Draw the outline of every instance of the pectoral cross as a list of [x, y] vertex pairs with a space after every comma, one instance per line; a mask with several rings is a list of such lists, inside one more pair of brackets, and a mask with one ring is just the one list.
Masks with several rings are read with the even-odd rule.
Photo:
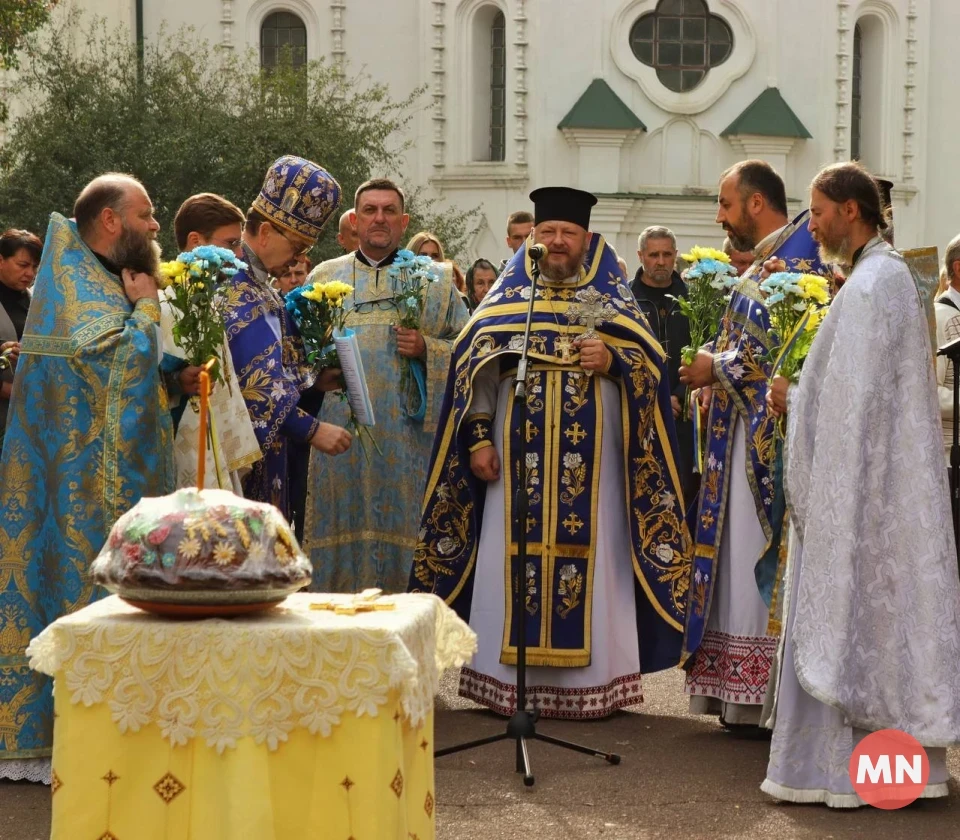
[[560, 335], [555, 340], [555, 351], [559, 351], [561, 362], [565, 364], [570, 364], [572, 360], [573, 341], [571, 337], [567, 335]]
[[[586, 329], [578, 338], [582, 339], [594, 339], [599, 337], [596, 331], [596, 326], [617, 317], [617, 310], [609, 302], [609, 296], [601, 293], [596, 288], [591, 286], [576, 293], [576, 302], [569, 306], [567, 312], [567, 318], [573, 324], [585, 325]], [[585, 375], [591, 376], [594, 371], [588, 370]]]

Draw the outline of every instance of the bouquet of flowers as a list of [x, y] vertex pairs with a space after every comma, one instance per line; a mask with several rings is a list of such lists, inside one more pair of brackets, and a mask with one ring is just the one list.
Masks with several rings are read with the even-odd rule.
[[[680, 350], [683, 365], [691, 365], [700, 347], [715, 336], [733, 287], [738, 279], [735, 268], [730, 264], [729, 256], [715, 249], [695, 246], [690, 253], [681, 255], [684, 260], [691, 264], [684, 274], [688, 290], [688, 297], [675, 298], [682, 314], [687, 317], [690, 329], [691, 343]], [[688, 418], [690, 394], [687, 388], [684, 401], [684, 416]]]
[[767, 360], [772, 364], [771, 378], [778, 375], [796, 380], [803, 361], [807, 355], [830, 302], [828, 279], [819, 275], [784, 272], [777, 272], [764, 279], [760, 285], [770, 317], [771, 327], [768, 334], [771, 340], [770, 348]]
[[[353, 291], [353, 287], [340, 281], [331, 281], [324, 283], [315, 283], [293, 289], [285, 296], [285, 307], [299, 329], [307, 354], [307, 362], [316, 369], [339, 367], [339, 357], [333, 341], [335, 331], [344, 331], [347, 314], [344, 304], [346, 296]], [[379, 454], [383, 454], [369, 429], [359, 422], [351, 407], [348, 425], [357, 435], [366, 458], [368, 458], [364, 435], [370, 440]], [[341, 380], [342, 387], [338, 391], [341, 401], [348, 401], [345, 385]]]
[[[440, 268], [430, 257], [414, 255], [410, 250], [401, 249], [388, 271], [394, 287], [394, 302], [398, 310], [400, 327], [419, 330], [428, 286], [440, 279]], [[426, 380], [423, 365], [412, 359], [401, 357], [401, 394], [407, 394], [414, 384], [419, 394], [419, 402], [416, 411], [407, 410], [407, 414], [414, 420], [422, 420], [426, 410]]]
[[176, 260], [160, 264], [160, 288], [167, 290], [166, 300], [174, 311], [173, 337], [176, 346], [182, 349], [189, 365], [200, 366], [212, 358], [217, 360], [210, 371], [211, 380], [223, 383], [222, 358], [225, 334], [224, 322], [226, 301], [219, 282], [222, 275], [228, 277], [247, 267], [232, 251], [214, 246], [200, 246], [189, 252], [181, 253]]

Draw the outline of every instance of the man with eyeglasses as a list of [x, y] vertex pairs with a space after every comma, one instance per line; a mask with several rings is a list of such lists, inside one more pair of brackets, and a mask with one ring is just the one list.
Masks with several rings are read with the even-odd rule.
[[[405, 591], [420, 518], [420, 498], [449, 367], [452, 341], [467, 320], [467, 310], [446, 266], [442, 279], [428, 285], [419, 330], [399, 328], [394, 284], [388, 273], [408, 224], [403, 191], [392, 181], [377, 178], [358, 187], [354, 204], [359, 248], [354, 252], [321, 264], [309, 275], [308, 282], [344, 281], [355, 289], [347, 298], [347, 326], [356, 331], [376, 420], [373, 432], [382, 455], [367, 445], [368, 460], [358, 446], [347, 457], [330, 463], [313, 456], [310, 473], [311, 498], [307, 506], [304, 544], [314, 566], [314, 588], [319, 591], [351, 592], [374, 586], [390, 591]], [[403, 360], [419, 368], [426, 386], [424, 395], [416, 385], [401, 392]], [[342, 401], [325, 399], [320, 416], [335, 423], [347, 422], [347, 408]]]
[[321, 422], [298, 407], [301, 393], [311, 387], [329, 388], [335, 384], [335, 376], [315, 383], [316, 373], [307, 365], [299, 335], [285, 309], [282, 297], [271, 285], [271, 277], [280, 276], [314, 245], [324, 226], [340, 204], [340, 188], [336, 180], [319, 165], [295, 156], [284, 156], [269, 168], [262, 188], [247, 213], [242, 239], [242, 257], [249, 267], [227, 280], [228, 302], [226, 328], [231, 357], [262, 454], [242, 483], [244, 497], [273, 504], [290, 519], [288, 476], [288, 441], [301, 441], [328, 455], [344, 453], [351, 445], [352, 435], [341, 427]]
[[[215, 387], [211, 393], [210, 406], [215, 422], [210, 436], [218, 458], [215, 463], [209, 450], [205, 486], [241, 492], [241, 482], [253, 463], [261, 458], [260, 446], [252, 426], [229, 353], [223, 353], [225, 387]], [[174, 314], [167, 300], [172, 291], [160, 293], [163, 346], [162, 372], [167, 385], [175, 432], [174, 448], [178, 487], [196, 486], [199, 434], [199, 414], [195, 411], [185, 411], [190, 398], [199, 392], [199, 367], [188, 366], [173, 338]], [[209, 245], [228, 249], [241, 256], [244, 213], [224, 197], [210, 193], [202, 193], [190, 197], [182, 203], [174, 219], [174, 230], [178, 249], [182, 252]], [[221, 464], [224, 469], [218, 472], [214, 463]]]

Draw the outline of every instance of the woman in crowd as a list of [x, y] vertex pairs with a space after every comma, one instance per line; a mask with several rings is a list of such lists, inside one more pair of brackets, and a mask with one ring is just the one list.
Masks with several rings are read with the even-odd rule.
[[467, 300], [470, 311], [474, 311], [495, 283], [497, 278], [497, 271], [494, 265], [488, 260], [480, 258], [468, 269], [466, 277]]
[[29, 292], [35, 280], [41, 259], [42, 243], [37, 236], [25, 230], [9, 229], [0, 236], [0, 351], [6, 354], [0, 374], [0, 448], [3, 439], [12, 387], [14, 370], [31, 298]]
[[441, 264], [449, 263], [452, 269], [452, 279], [454, 284], [466, 301], [466, 289], [464, 277], [457, 263], [446, 259], [442, 243], [436, 235], [426, 231], [422, 231], [413, 236], [405, 248], [418, 256], [428, 256], [435, 262]]

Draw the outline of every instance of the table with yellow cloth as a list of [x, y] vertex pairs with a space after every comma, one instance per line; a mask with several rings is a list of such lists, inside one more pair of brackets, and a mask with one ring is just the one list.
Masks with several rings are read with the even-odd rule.
[[239, 618], [176, 621], [144, 613], [113, 596], [57, 621], [32, 641], [28, 651], [33, 668], [54, 677], [55, 721], [52, 766], [52, 840], [395, 840], [434, 838], [433, 701], [443, 669], [468, 661], [476, 646], [475, 634], [434, 595], [399, 595], [378, 599], [394, 608], [343, 614], [330, 607], [356, 605], [352, 596], [296, 594], [269, 612]]

